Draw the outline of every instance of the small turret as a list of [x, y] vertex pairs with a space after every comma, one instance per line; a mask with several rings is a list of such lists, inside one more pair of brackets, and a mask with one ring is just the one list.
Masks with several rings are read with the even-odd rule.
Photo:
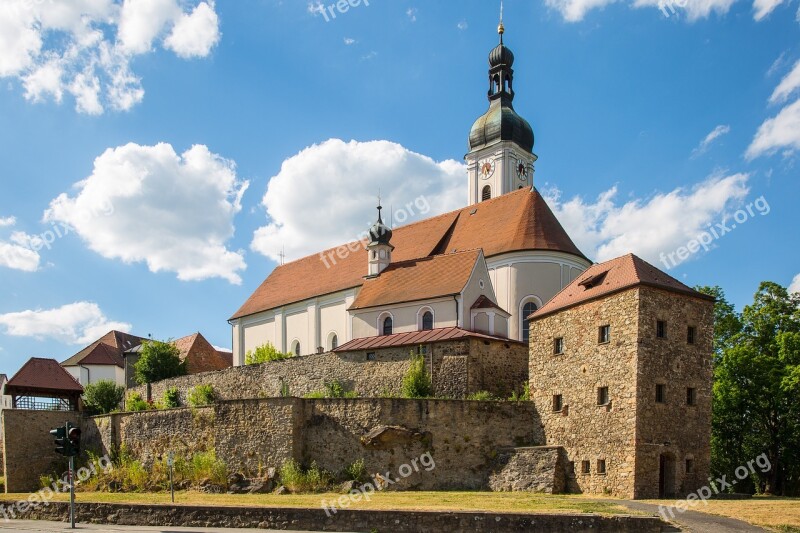
[[366, 247], [368, 254], [368, 277], [376, 277], [388, 267], [391, 262], [391, 254], [394, 249], [390, 242], [392, 235], [392, 230], [383, 223], [381, 214], [382, 206], [378, 205], [378, 217], [377, 222], [369, 229], [369, 241]]

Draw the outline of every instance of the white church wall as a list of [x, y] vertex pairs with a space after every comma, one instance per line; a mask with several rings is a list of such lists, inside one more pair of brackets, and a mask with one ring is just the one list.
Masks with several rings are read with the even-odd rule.
[[347, 341], [347, 322], [348, 316], [346, 303], [342, 300], [341, 302], [325, 305], [320, 307], [320, 330], [322, 345], [326, 350], [331, 348], [329, 344], [331, 334], [335, 334], [340, 345]]
[[393, 319], [393, 333], [400, 333], [416, 331], [420, 329], [418, 323], [418, 315], [421, 308], [430, 307], [434, 314], [434, 328], [457, 327], [457, 304], [454, 298], [440, 298], [439, 299], [425, 300], [403, 304], [384, 306], [354, 312], [353, 319], [353, 338], [367, 337], [382, 334], [377, 321], [389, 312]]

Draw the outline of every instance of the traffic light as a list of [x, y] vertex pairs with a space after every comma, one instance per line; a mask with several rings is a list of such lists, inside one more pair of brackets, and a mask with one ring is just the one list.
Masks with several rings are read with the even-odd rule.
[[71, 457], [80, 455], [80, 446], [81, 430], [71, 423], [67, 422], [65, 426], [52, 429], [49, 433], [54, 436], [56, 446], [55, 451], [60, 454], [66, 456]]
[[70, 446], [69, 442], [67, 438], [67, 431], [66, 427], [57, 427], [59, 428], [51, 429], [49, 433], [55, 437], [56, 452], [62, 455], [68, 456], [70, 455], [69, 450]]
[[79, 428], [68, 422], [66, 426], [67, 434], [70, 446], [70, 455], [75, 456], [79, 456], [81, 452], [80, 453], [80, 448], [81, 431]]

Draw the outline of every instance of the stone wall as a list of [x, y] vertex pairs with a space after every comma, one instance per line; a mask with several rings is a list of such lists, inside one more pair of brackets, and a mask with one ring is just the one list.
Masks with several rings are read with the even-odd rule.
[[[574, 462], [574, 468], [568, 468], [568, 487], [570, 491], [600, 494], [606, 492], [625, 497], [632, 497], [634, 492], [636, 389], [639, 290], [633, 289], [583, 304], [531, 322], [530, 367], [530, 382], [532, 397], [543, 421], [547, 445], [564, 447], [569, 461]], [[598, 343], [599, 328], [610, 324], [611, 343]], [[598, 391], [599, 387], [608, 387], [610, 403], [598, 406]], [[564, 354], [554, 355], [554, 338], [564, 338]], [[554, 412], [553, 395], [562, 395], [563, 409]], [[605, 460], [606, 473], [598, 472], [598, 462]], [[589, 461], [589, 473], [582, 473], [582, 461]]]
[[[292, 398], [270, 399], [225, 401], [206, 408], [117, 414], [87, 419], [85, 434], [92, 437], [84, 445], [102, 454], [110, 451], [107, 435], [113, 435], [111, 446], [124, 445], [146, 464], [170, 450], [190, 457], [192, 453], [214, 449], [218, 458], [225, 462], [231, 472], [255, 475], [271, 467], [278, 468], [290, 458], [309, 465], [312, 461], [335, 474], [362, 458], [369, 474], [391, 475], [397, 482], [392, 488], [428, 490], [488, 488], [491, 473], [504, 466], [495, 461], [500, 450], [541, 444], [544, 439], [534, 405], [530, 402], [491, 402], [452, 400], [346, 399], [311, 400]], [[550, 469], [551, 491], [560, 485], [554, 463], [547, 459], [541, 468]], [[428, 452], [433, 464], [423, 464], [419, 458]]]
[[565, 468], [566, 454], [564, 448], [552, 446], [540, 446], [509, 449], [500, 452], [495, 461], [497, 467], [490, 477], [489, 486], [494, 491], [514, 491], [539, 492], [552, 494], [564, 492], [565, 488]]
[[[185, 405], [188, 390], [197, 385], [212, 384], [219, 399], [226, 400], [279, 397], [283, 384], [287, 385], [291, 396], [301, 397], [311, 392], [323, 390], [326, 381], [337, 380], [363, 397], [399, 396], [402, 379], [408, 369], [411, 352], [419, 348], [407, 346], [372, 350], [316, 354], [277, 361], [179, 377], [154, 383], [150, 387], [150, 399], [160, 400], [167, 389], [174, 387], [179, 390], [181, 402]], [[488, 341], [464, 339], [427, 344], [426, 362], [433, 378], [434, 394], [439, 397], [462, 398], [473, 392], [486, 390], [500, 397], [508, 397], [513, 390], [518, 390], [527, 379], [527, 349], [523, 344], [511, 341]], [[147, 386], [139, 386], [131, 389], [148, 399]]]
[[[460, 512], [340, 510], [334, 515], [328, 517], [323, 509], [236, 507], [213, 507], [121, 504], [76, 503], [76, 519], [78, 523], [108, 524], [157, 527], [244, 528], [280, 530], [329, 531], [376, 531], [398, 533], [447, 533], [467, 531], [478, 533], [514, 533], [522, 531], [545, 531], [554, 533], [660, 533], [665, 524], [653, 516], [601, 516], [593, 514], [543, 514]], [[52, 502], [46, 506], [28, 506], [23, 512], [13, 505], [17, 502], [0, 502], [0, 510], [10, 518], [44, 520], [66, 522], [69, 516], [68, 503]]]
[[[713, 302], [650, 288], [641, 288], [640, 293], [638, 379], [638, 394], [635, 498], [659, 498], [660, 457], [664, 456], [666, 476], [666, 495], [686, 495], [707, 484], [710, 473], [711, 408], [712, 386]], [[656, 336], [656, 321], [663, 321], [666, 325], [666, 335], [663, 339]], [[664, 403], [655, 402], [656, 384], [664, 384]], [[687, 330], [690, 325], [696, 329], [694, 345], [687, 342]], [[690, 387], [695, 389], [695, 405], [687, 405], [687, 391]], [[692, 472], [687, 472], [686, 459], [692, 460]]]
[[54, 437], [48, 432], [59, 426], [63, 427], [67, 421], [79, 426], [80, 416], [78, 412], [38, 411], [14, 409], [2, 409], [1, 413], [5, 444], [3, 455], [6, 479], [5, 488], [6, 492], [25, 492], [39, 489], [39, 479], [41, 475], [60, 474], [67, 469], [67, 459], [55, 452]]

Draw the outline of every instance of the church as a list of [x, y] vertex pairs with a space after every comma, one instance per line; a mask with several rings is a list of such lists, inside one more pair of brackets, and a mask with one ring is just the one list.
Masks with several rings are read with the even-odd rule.
[[[469, 151], [467, 155], [467, 207], [394, 229], [384, 225], [380, 207], [366, 243], [357, 241], [277, 267], [232, 317], [234, 364], [243, 366], [247, 352], [269, 342], [282, 352], [304, 355], [329, 351], [355, 339], [445, 328], [456, 328], [526, 343], [529, 339], [528, 318], [592, 264], [570, 238], [534, 185], [535, 161], [533, 128], [514, 108], [514, 54], [503, 42], [504, 26], [500, 25], [500, 44], [489, 53], [488, 92], [489, 109], [475, 121], [469, 134]], [[325, 260], [341, 249], [356, 250], [333, 262]]]

